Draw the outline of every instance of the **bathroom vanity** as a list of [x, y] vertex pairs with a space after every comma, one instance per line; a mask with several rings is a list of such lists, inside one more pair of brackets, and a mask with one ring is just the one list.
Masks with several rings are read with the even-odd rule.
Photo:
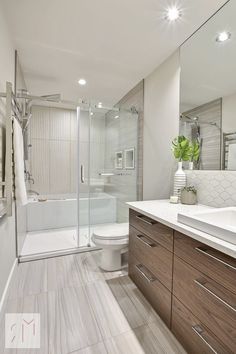
[[236, 353], [236, 246], [220, 239], [177, 222], [177, 214], [181, 212], [200, 211], [207, 208], [199, 205], [194, 206], [172, 205], [167, 201], [149, 201], [129, 203], [130, 210], [129, 231], [130, 242], [129, 247], [129, 275], [148, 300], [188, 353], [194, 354], [215, 353]]

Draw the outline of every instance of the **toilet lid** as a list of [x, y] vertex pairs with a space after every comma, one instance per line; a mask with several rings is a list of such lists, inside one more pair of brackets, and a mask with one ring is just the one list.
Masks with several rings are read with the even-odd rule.
[[129, 224], [127, 223], [119, 223], [121, 224], [116, 224], [104, 227], [99, 227], [95, 229], [94, 230], [93, 235], [98, 239], [115, 239], [113, 240], [120, 239], [124, 239], [128, 238], [129, 230]]

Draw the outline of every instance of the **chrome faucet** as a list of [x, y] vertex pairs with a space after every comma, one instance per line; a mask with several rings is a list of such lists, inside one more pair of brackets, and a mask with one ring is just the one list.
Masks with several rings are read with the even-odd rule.
[[25, 171], [25, 180], [30, 183], [34, 184], [35, 182], [34, 178], [33, 178], [31, 173], [29, 171]]

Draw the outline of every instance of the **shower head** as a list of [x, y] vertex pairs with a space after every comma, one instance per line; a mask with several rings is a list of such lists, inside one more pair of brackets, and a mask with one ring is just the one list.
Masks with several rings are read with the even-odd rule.
[[30, 94], [25, 90], [20, 90], [17, 95], [17, 98], [20, 99], [25, 99], [29, 101], [29, 103], [35, 100], [36, 101], [41, 101], [58, 102], [56, 103], [61, 102], [61, 95], [59, 94], [52, 94], [39, 96], [35, 96]]
[[138, 114], [138, 111], [135, 106], [132, 106], [130, 110], [131, 110], [131, 113], [136, 114]]

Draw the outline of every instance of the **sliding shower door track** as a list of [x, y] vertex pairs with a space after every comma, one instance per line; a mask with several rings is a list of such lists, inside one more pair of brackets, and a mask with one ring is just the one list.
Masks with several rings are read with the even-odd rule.
[[33, 254], [32, 255], [18, 256], [18, 262], [21, 263], [34, 261], [41, 260], [49, 258], [59, 257], [64, 256], [70, 255], [87, 252], [95, 251], [100, 250], [100, 248], [93, 246], [95, 247], [90, 247], [84, 246], [86, 247], [82, 247], [74, 249], [68, 249], [57, 251], [48, 252]]

